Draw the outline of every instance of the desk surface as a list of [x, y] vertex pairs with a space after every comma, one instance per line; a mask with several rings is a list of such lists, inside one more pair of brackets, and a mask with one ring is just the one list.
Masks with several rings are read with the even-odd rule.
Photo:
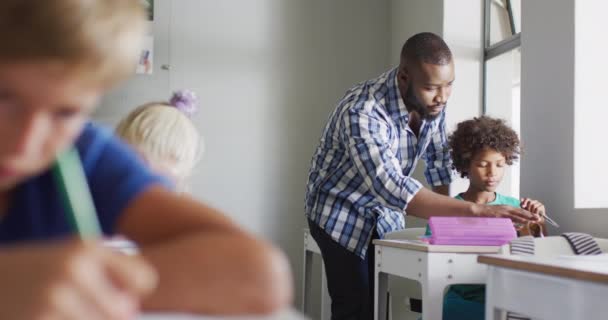
[[495, 254], [500, 252], [501, 246], [465, 246], [457, 245], [453, 246], [447, 245], [432, 245], [419, 240], [374, 240], [373, 244], [381, 246], [392, 247], [396, 248], [407, 249], [424, 252], [453, 253], [466, 253], [489, 254]]
[[306, 320], [306, 318], [295, 311], [289, 311], [281, 312], [277, 314], [270, 316], [249, 316], [227, 317], [215, 317], [211, 316], [191, 315], [179, 314], [175, 313], [157, 314], [146, 314], [139, 317], [138, 316], [138, 320]]
[[564, 256], [553, 258], [543, 258], [532, 256], [497, 255], [478, 256], [478, 262], [493, 266], [544, 274], [549, 275], [580, 280], [596, 282], [608, 284], [608, 255], [588, 256]]

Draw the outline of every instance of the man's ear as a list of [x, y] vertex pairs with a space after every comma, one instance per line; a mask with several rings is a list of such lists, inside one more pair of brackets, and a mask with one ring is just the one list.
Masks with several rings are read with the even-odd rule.
[[399, 81], [405, 85], [406, 84], [410, 81], [410, 76], [408, 71], [406, 67], [402, 66], [403, 67], [399, 67], [398, 76]]

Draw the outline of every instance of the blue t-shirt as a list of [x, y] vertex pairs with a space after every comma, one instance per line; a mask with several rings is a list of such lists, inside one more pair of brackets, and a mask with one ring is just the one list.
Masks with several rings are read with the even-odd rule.
[[[147, 188], [156, 184], [169, 185], [167, 180], [152, 173], [129, 147], [114, 136], [110, 130], [88, 123], [76, 141], [75, 146], [81, 158], [101, 226], [104, 234], [115, 234], [116, 222], [128, 204]], [[74, 233], [50, 169], [40, 175], [28, 179], [14, 190], [7, 211], [0, 221], [0, 245], [21, 241], [49, 239], [66, 236]]]

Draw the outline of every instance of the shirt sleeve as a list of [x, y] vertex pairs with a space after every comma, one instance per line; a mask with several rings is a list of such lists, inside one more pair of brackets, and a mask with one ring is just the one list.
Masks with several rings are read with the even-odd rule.
[[117, 221], [128, 205], [139, 195], [148, 188], [154, 185], [162, 185], [168, 188], [172, 188], [171, 183], [163, 177], [153, 174], [132, 149], [117, 138], [108, 130], [88, 125], [76, 144], [81, 157], [93, 199], [104, 234], [114, 234]]
[[430, 186], [449, 185], [452, 181], [452, 161], [448, 143], [445, 121], [445, 112], [442, 111], [437, 128], [432, 134], [430, 143], [427, 147], [425, 154], [426, 168], [425, 173], [425, 177]]
[[418, 181], [404, 174], [400, 162], [391, 149], [392, 139], [396, 139], [396, 133], [391, 134], [391, 128], [387, 122], [379, 117], [371, 114], [366, 110], [354, 110], [350, 109], [342, 118], [342, 138], [357, 171], [363, 179], [365, 184], [376, 198], [382, 204], [395, 210], [404, 210], [422, 186]]

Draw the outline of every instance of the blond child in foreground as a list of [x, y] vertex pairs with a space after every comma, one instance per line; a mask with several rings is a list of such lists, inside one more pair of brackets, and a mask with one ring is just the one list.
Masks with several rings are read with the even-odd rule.
[[[181, 197], [164, 187], [164, 179], [150, 172], [130, 149], [104, 129], [87, 122], [101, 94], [131, 74], [134, 67], [145, 24], [144, 12], [138, 0], [2, 0], [0, 4], [0, 153], [0, 273], [0, 319], [129, 319], [141, 307], [153, 310], [178, 310], [211, 314], [265, 313], [287, 306], [291, 300], [290, 273], [284, 255], [271, 245], [246, 233], [218, 211], [186, 197]], [[141, 256], [126, 256], [113, 253], [95, 241], [84, 242], [74, 238], [49, 169], [58, 153], [72, 146], [79, 151], [104, 234], [121, 233], [137, 242], [141, 251]]]

